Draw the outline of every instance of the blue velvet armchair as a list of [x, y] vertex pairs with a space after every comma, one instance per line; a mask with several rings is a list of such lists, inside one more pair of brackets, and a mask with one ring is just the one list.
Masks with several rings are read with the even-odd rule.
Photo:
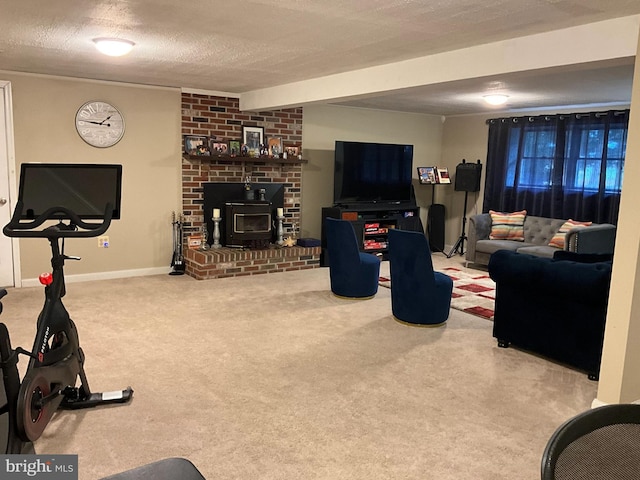
[[351, 223], [344, 220], [329, 218], [325, 218], [325, 222], [329, 263], [331, 290], [336, 295], [349, 298], [372, 298], [377, 292], [378, 288], [380, 265], [380, 259], [374, 255], [360, 252], [355, 232]]
[[396, 230], [390, 230], [388, 235], [391, 282], [392, 311], [395, 318], [402, 322], [427, 326], [437, 326], [445, 323], [449, 315], [453, 285], [453, 281], [447, 276], [433, 270], [430, 248], [426, 236], [420, 232]]

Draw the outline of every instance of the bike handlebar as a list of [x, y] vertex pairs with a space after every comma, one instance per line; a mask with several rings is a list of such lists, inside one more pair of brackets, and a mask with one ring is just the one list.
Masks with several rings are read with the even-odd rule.
[[[3, 229], [3, 233], [8, 237], [29, 238], [80, 238], [95, 237], [104, 233], [109, 227], [112, 219], [113, 211], [113, 207], [109, 202], [105, 207], [104, 217], [102, 223], [89, 223], [84, 221], [74, 212], [64, 207], [52, 207], [31, 221], [22, 221], [23, 201], [18, 201], [13, 215], [10, 221]], [[35, 230], [49, 220], [60, 220], [58, 224], [47, 227], [40, 230]], [[55, 214], [64, 214], [64, 219], [68, 219], [71, 223], [67, 224], [62, 222], [62, 218]]]

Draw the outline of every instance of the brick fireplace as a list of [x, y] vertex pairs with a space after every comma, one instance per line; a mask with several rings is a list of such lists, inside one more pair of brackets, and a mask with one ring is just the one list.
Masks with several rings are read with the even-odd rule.
[[[185, 236], [201, 234], [203, 222], [211, 222], [210, 215], [204, 211], [204, 183], [240, 183], [249, 178], [257, 184], [281, 184], [284, 188], [284, 213], [283, 230], [286, 237], [299, 227], [300, 221], [301, 182], [303, 161], [259, 158], [252, 159], [209, 156], [200, 157], [183, 155], [182, 164], [182, 202]], [[182, 134], [214, 136], [220, 141], [239, 140], [242, 135], [242, 125], [264, 127], [265, 140], [270, 137], [281, 137], [285, 146], [294, 145], [301, 148], [303, 115], [302, 108], [288, 109], [270, 112], [240, 112], [238, 99], [189, 93], [182, 93]], [[198, 279], [257, 274], [317, 267], [319, 263], [320, 247], [306, 248], [297, 247], [271, 248], [267, 250], [245, 250], [226, 248], [205, 251], [185, 250], [186, 273]]]

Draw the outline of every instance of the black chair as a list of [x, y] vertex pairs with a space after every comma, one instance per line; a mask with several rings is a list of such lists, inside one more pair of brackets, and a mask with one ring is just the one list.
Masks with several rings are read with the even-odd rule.
[[580, 414], [572, 418], [559, 427], [549, 440], [542, 458], [541, 475], [542, 480], [636, 480], [640, 478], [640, 404], [621, 404], [601, 407]]
[[360, 251], [358, 241], [353, 226], [349, 221], [330, 218], [325, 218], [325, 222], [327, 242], [327, 247], [329, 254], [329, 264], [331, 289], [334, 294], [341, 297], [365, 299], [373, 297], [377, 293], [379, 282], [380, 259], [374, 255]]
[[196, 467], [188, 460], [184, 458], [167, 458], [111, 476], [103, 478], [102, 480], [206, 480]]
[[433, 270], [430, 247], [426, 237], [423, 233], [393, 229], [388, 232], [391, 281], [392, 313], [397, 320], [411, 324], [427, 326], [436, 326], [444, 324], [449, 316], [453, 285], [452, 279], [444, 274]]

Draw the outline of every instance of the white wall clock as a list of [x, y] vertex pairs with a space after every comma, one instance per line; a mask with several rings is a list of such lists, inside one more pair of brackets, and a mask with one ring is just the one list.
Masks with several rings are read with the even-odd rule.
[[92, 146], [102, 148], [111, 147], [120, 141], [124, 134], [125, 130], [124, 118], [117, 108], [108, 103], [100, 101], [90, 101], [81, 106], [76, 114], [75, 123], [77, 131], [81, 138], [87, 143]]

